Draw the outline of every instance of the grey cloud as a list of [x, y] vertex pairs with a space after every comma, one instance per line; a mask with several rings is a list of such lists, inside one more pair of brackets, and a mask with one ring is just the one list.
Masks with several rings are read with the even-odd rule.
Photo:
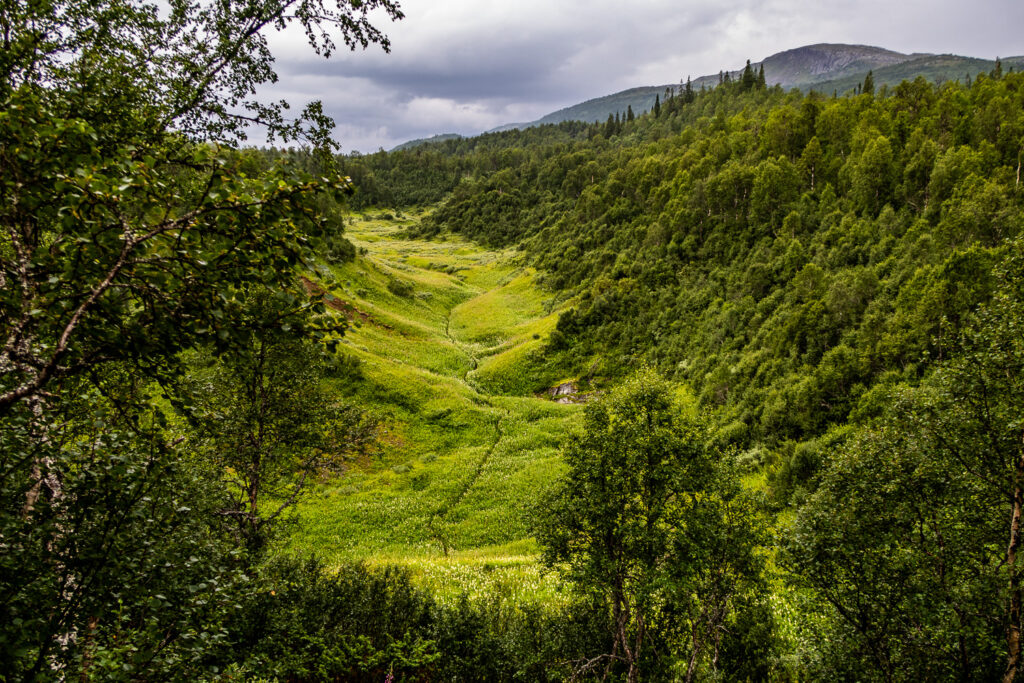
[[311, 58], [293, 32], [272, 39], [281, 80], [263, 96], [288, 99], [296, 105], [319, 98], [336, 121], [343, 148], [367, 151], [442, 132], [475, 133], [506, 122], [533, 120], [557, 108], [634, 86], [661, 84], [741, 66], [745, 59], [757, 60], [782, 50], [817, 42], [867, 43], [901, 51], [952, 52], [984, 57], [1024, 53], [1019, 27], [1024, 24], [1024, 4], [1014, 0], [983, 0], [967, 5], [960, 0], [862, 0], [852, 3], [847, 0], [640, 0], [630, 3], [608, 0], [563, 0], [553, 5], [539, 0], [407, 0], [402, 4], [408, 19], [387, 29], [392, 41], [392, 55], [376, 50], [340, 53], [328, 61]]

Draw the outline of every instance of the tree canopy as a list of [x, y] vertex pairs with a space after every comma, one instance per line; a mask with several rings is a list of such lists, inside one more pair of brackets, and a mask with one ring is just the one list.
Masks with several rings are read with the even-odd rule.
[[706, 445], [709, 436], [690, 399], [682, 402], [670, 386], [652, 372], [641, 372], [585, 410], [582, 432], [567, 439], [562, 452], [570, 470], [546, 503], [537, 537], [544, 546], [544, 561], [553, 567], [564, 566], [568, 577], [581, 591], [599, 596], [610, 606], [614, 628], [611, 652], [579, 664], [579, 673], [608, 672], [622, 664], [628, 681], [639, 681], [645, 661], [663, 660], [644, 675], [665, 675], [672, 661], [686, 662], [679, 674], [688, 681], [718, 665], [722, 635], [742, 594], [758, 583], [760, 569], [755, 549], [761, 540], [750, 504], [742, 498], [728, 458]]

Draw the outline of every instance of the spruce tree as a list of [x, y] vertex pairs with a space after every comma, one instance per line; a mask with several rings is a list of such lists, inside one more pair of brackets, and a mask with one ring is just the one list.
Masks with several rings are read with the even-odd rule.
[[627, 105], [626, 120], [628, 122], [633, 122], [635, 118], [634, 112], [631, 107], [631, 105]]
[[660, 97], [656, 95], [655, 103], [654, 103], [652, 111], [655, 118], [659, 117], [661, 112]]
[[748, 59], [740, 78], [741, 90], [745, 92], [753, 89], [756, 83], [756, 79], [749, 59]]
[[757, 80], [757, 85], [758, 89], [766, 89], [766, 81], [763, 62], [759, 67], [759, 70]]
[[873, 76], [873, 71], [869, 70], [864, 80], [862, 88], [862, 92], [866, 94], [874, 94], [875, 86]]

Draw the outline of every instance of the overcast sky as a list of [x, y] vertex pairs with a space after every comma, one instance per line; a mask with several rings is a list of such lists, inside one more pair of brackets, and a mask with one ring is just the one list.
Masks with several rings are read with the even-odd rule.
[[617, 0], [401, 0], [405, 19], [393, 24], [380, 19], [393, 44], [390, 55], [375, 47], [320, 60], [304, 46], [302, 33], [287, 32], [271, 37], [280, 81], [263, 92], [266, 97], [288, 100], [295, 107], [319, 98], [337, 123], [336, 136], [345, 151], [371, 152], [409, 140], [449, 132], [472, 135], [506, 123], [531, 121], [563, 107], [635, 86], [667, 84], [740, 66], [749, 58], [755, 62], [779, 51], [820, 42], [867, 44], [904, 52], [952, 53], [987, 58], [1024, 54], [1024, 0]]

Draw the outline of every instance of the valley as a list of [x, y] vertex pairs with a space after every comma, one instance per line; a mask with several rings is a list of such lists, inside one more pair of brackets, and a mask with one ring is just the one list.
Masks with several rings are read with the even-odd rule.
[[552, 328], [562, 307], [533, 282], [533, 271], [519, 264], [514, 250], [489, 251], [458, 237], [428, 241], [404, 236], [416, 219], [389, 219], [367, 214], [355, 216], [346, 234], [363, 253], [354, 261], [332, 269], [324, 283], [331, 308], [347, 310], [353, 321], [340, 349], [359, 361], [362, 380], [339, 383], [338, 390], [383, 417], [382, 437], [374, 456], [353, 462], [346, 475], [328, 482], [299, 506], [300, 520], [291, 544], [297, 551], [315, 552], [330, 563], [358, 560], [375, 565], [396, 564], [407, 567], [424, 584], [453, 597], [466, 590], [473, 596], [497, 593], [514, 599], [551, 598], [557, 587], [552, 579], [542, 577], [536, 562], [537, 548], [529, 529], [532, 505], [564, 468], [557, 455], [558, 440], [575, 422], [579, 408], [529, 394], [528, 384], [515, 381]]

